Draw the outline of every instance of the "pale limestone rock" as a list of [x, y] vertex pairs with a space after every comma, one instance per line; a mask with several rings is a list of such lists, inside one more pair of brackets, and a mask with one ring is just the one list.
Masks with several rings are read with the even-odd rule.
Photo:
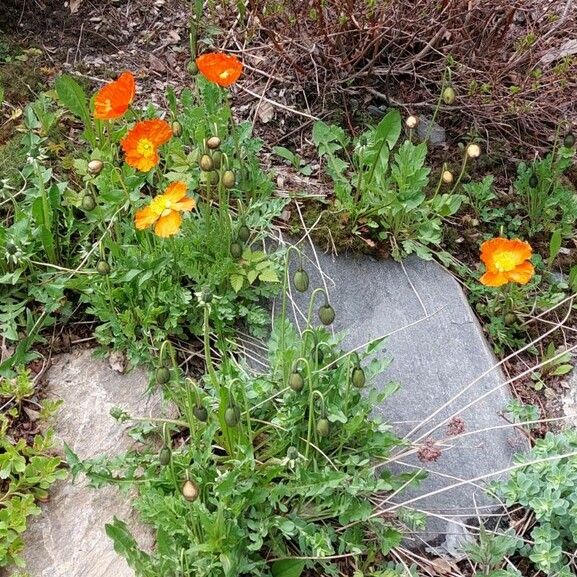
[[[73, 485], [70, 480], [60, 482], [52, 488], [50, 501], [44, 507], [42, 516], [32, 519], [26, 537], [26, 552], [27, 570], [32, 577], [133, 577], [134, 573], [114, 551], [112, 543], [105, 533], [104, 526], [116, 516], [126, 521], [133, 530], [138, 542], [146, 548], [152, 546], [152, 536], [138, 521], [132, 509], [131, 496], [111, 486], [96, 490], [88, 487], [85, 479], [78, 479]], [[78, 351], [58, 358], [47, 374], [50, 397], [63, 400], [63, 405], [55, 420], [54, 426], [58, 440], [67, 443], [80, 458], [90, 458], [105, 454], [109, 455], [120, 454], [133, 446], [135, 441], [125, 434], [129, 424], [120, 424], [110, 416], [110, 409], [117, 405], [133, 415], [147, 416], [162, 413], [160, 397], [146, 394], [147, 380], [146, 373], [138, 369], [124, 376], [111, 369], [107, 361], [95, 359], [89, 351]]]

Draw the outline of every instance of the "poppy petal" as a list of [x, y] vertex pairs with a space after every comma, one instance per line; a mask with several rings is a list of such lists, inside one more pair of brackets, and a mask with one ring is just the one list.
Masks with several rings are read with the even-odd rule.
[[494, 272], [488, 271], [480, 277], [480, 283], [486, 286], [497, 287], [507, 284], [509, 282], [507, 274], [499, 272]]
[[134, 98], [135, 92], [135, 83], [134, 76], [129, 72], [124, 72], [118, 79], [102, 87], [97, 93], [94, 99], [94, 118], [101, 120], [111, 120], [119, 118], [124, 115]]
[[186, 198], [173, 205], [174, 210], [183, 211], [189, 211], [193, 210], [196, 206], [196, 202], [195, 199], [191, 198]]
[[532, 248], [530, 244], [524, 241], [517, 239], [494, 238], [484, 242], [481, 246], [481, 260], [486, 266], [488, 270], [498, 270], [497, 263], [506, 254], [506, 259], [512, 268], [531, 258], [532, 254]]
[[135, 215], [135, 225], [138, 230], [142, 230], [150, 226], [155, 223], [158, 217], [151, 209], [148, 205], [142, 209], [138, 210]]
[[175, 181], [168, 185], [165, 191], [164, 195], [170, 202], [174, 203], [178, 202], [186, 196], [187, 186], [185, 182], [179, 181]]
[[140, 154], [135, 150], [131, 150], [126, 154], [125, 159], [126, 163], [130, 166], [142, 172], [148, 172], [158, 164], [160, 158], [157, 152], [150, 156], [144, 156]]
[[176, 234], [179, 230], [182, 220], [180, 213], [175, 211], [171, 211], [168, 215], [160, 217], [156, 223], [155, 228], [155, 234], [160, 237], [168, 237]]
[[215, 83], [223, 87], [227, 87], [235, 83], [239, 78], [243, 70], [243, 64], [239, 59], [232, 55], [221, 53], [206, 53], [196, 58], [196, 63], [200, 72], [210, 81]]
[[125, 100], [130, 104], [133, 100], [135, 96], [136, 90], [136, 85], [134, 75], [130, 72], [123, 72], [117, 80], [117, 84], [119, 95], [122, 95]]
[[535, 271], [533, 264], [527, 261], [526, 261], [516, 267], [514, 270], [507, 273], [511, 280], [520, 284], [524, 284], [528, 283], [533, 276]]
[[159, 119], [152, 119], [154, 120], [145, 121], [149, 139], [157, 146], [161, 146], [170, 140], [173, 135], [172, 129], [166, 121]]

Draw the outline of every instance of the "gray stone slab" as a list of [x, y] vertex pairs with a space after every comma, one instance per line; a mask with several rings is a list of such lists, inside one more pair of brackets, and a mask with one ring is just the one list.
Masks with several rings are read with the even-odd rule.
[[[379, 261], [363, 256], [332, 256], [318, 253], [320, 268], [326, 276], [331, 302], [337, 312], [333, 330], [346, 332], [345, 345], [349, 350], [383, 335], [392, 333], [387, 341], [384, 354], [393, 358], [391, 366], [375, 385], [382, 386], [391, 380], [401, 382], [401, 389], [375, 410], [385, 421], [395, 423], [395, 429], [401, 437], [418, 427], [410, 437], [411, 441], [433, 439], [447, 439], [445, 447], [436, 461], [422, 461], [415, 455], [402, 459], [407, 471], [422, 467], [429, 471], [429, 477], [418, 490], [403, 494], [399, 502], [435, 491], [441, 492], [412, 502], [411, 506], [429, 513], [426, 531], [415, 536], [416, 540], [432, 541], [455, 531], [454, 521], [460, 524], [495, 505], [482, 491], [483, 480], [475, 485], [461, 483], [509, 467], [515, 452], [525, 448], [524, 438], [512, 428], [495, 429], [460, 438], [450, 438], [451, 429], [446, 421], [452, 414], [463, 420], [453, 422], [453, 428], [462, 428], [468, 432], [507, 425], [501, 415], [510, 397], [502, 372], [495, 367], [496, 360], [460, 287], [454, 278], [435, 262], [409, 258], [403, 266], [391, 260]], [[294, 294], [293, 314], [303, 328], [302, 316], [294, 306], [305, 311], [312, 289], [322, 285], [319, 272], [310, 265], [307, 269], [312, 280], [307, 295]], [[418, 425], [455, 397], [449, 406], [423, 425]], [[460, 483], [458, 487], [448, 490], [444, 489]]]
[[[89, 488], [84, 480], [77, 480], [75, 484], [67, 479], [54, 486], [48, 503], [42, 506], [43, 515], [31, 521], [30, 528], [25, 535], [27, 571], [34, 577], [133, 577], [134, 573], [122, 558], [115, 553], [111, 542], [105, 533], [104, 526], [116, 516], [128, 522], [134, 531], [135, 536], [144, 547], [151, 546], [152, 537], [145, 528], [139, 525], [132, 509], [130, 496], [111, 486], [96, 490]], [[134, 441], [125, 434], [129, 424], [121, 425], [110, 416], [110, 409], [116, 405], [123, 408], [133, 415], [150, 416], [161, 411], [159, 398], [146, 396], [147, 376], [142, 370], [135, 370], [125, 376], [111, 369], [107, 361], [94, 359], [90, 351], [78, 351], [58, 358], [47, 374], [49, 396], [63, 400], [63, 405], [57, 416], [54, 426], [58, 439], [66, 443], [82, 458], [119, 454], [134, 446]]]

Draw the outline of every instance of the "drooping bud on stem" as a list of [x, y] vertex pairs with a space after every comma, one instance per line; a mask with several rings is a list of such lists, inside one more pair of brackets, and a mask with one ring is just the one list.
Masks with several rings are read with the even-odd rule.
[[103, 167], [103, 162], [100, 160], [91, 160], [88, 164], [88, 172], [92, 175], [96, 176], [97, 175], [102, 171]]
[[419, 120], [417, 116], [412, 115], [408, 117], [407, 118], [405, 122], [405, 123], [408, 128], [412, 130], [413, 129], [417, 127], [419, 123]]
[[481, 150], [479, 145], [472, 143], [467, 146], [466, 151], [466, 155], [471, 159], [480, 157], [481, 151]]

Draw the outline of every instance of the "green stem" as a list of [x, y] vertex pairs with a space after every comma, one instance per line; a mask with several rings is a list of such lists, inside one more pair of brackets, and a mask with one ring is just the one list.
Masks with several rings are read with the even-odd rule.
[[429, 139], [431, 132], [438, 114], [442, 100], [445, 87], [445, 84], [447, 73], [448, 68], [445, 68], [443, 75], [442, 81], [441, 88], [437, 102], [431, 121], [428, 126], [424, 139], [425, 143]]
[[438, 194], [441, 188], [443, 181], [443, 175], [446, 169], [446, 163], [444, 163], [442, 169], [440, 173], [439, 180], [434, 194], [430, 200], [434, 200]]
[[312, 315], [312, 311], [317, 293], [323, 293], [328, 303], [328, 296], [324, 288], [318, 287], [313, 292], [310, 299], [309, 304], [307, 316], [307, 326], [311, 327]]
[[189, 45], [192, 60], [195, 60], [197, 56], [198, 44], [198, 27], [203, 15], [203, 0], [191, 0], [190, 30], [189, 35]]
[[210, 315], [209, 307], [205, 305], [204, 308], [203, 336], [204, 346], [205, 360], [213, 388], [220, 394], [220, 388], [212, 360], [210, 348], [210, 336], [209, 313]]
[[290, 245], [286, 252], [285, 261], [285, 267], [283, 283], [283, 287], [281, 311], [281, 345], [280, 349], [281, 351], [280, 358], [282, 365], [283, 387], [288, 387], [288, 380], [289, 368], [285, 362], [285, 344], [286, 322], [287, 296], [290, 270], [289, 269], [289, 259], [291, 251], [296, 251], [300, 257], [301, 253], [295, 245]]
[[468, 155], [466, 149], [465, 150], [462, 163], [460, 172], [456, 181], [454, 185], [449, 194], [452, 195], [455, 193], [457, 188], [460, 183], [463, 176], [464, 176], [468, 160]]

